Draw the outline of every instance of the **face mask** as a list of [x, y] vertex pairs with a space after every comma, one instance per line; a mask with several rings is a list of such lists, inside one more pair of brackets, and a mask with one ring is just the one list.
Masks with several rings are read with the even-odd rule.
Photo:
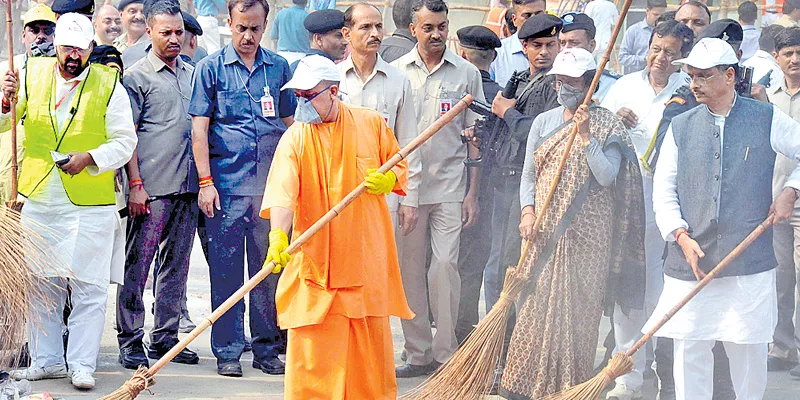
[[328, 87], [308, 99], [302, 97], [298, 97], [298, 102], [295, 114], [294, 115], [294, 120], [301, 123], [318, 124], [322, 123], [323, 121], [321, 117], [311, 102], [315, 98], [321, 94], [327, 92], [330, 87]]
[[582, 89], [577, 89], [565, 83], [562, 83], [558, 91], [557, 95], [557, 99], [560, 104], [569, 110], [576, 110], [583, 99], [584, 94]]

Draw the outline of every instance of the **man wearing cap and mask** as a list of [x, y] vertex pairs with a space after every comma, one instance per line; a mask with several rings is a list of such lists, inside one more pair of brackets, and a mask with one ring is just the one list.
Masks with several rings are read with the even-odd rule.
[[499, 298], [505, 277], [505, 268], [517, 264], [521, 250], [518, 227], [520, 222], [519, 202], [520, 176], [524, 162], [528, 133], [536, 116], [557, 106], [557, 94], [552, 87], [555, 78], [545, 75], [551, 68], [560, 47], [558, 36], [563, 22], [557, 17], [547, 14], [538, 14], [529, 18], [517, 33], [522, 42], [523, 50], [528, 58], [529, 68], [514, 75], [519, 81], [514, 99], [506, 99], [500, 92], [496, 95], [491, 109], [498, 118], [489, 137], [491, 152], [483, 155], [491, 169], [492, 195], [491, 217], [492, 225], [492, 243], [489, 259], [484, 270], [484, 287], [487, 313]]
[[[292, 124], [296, 101], [293, 91], [280, 89], [292, 76], [285, 58], [259, 46], [266, 26], [269, 6], [266, 0], [228, 0], [232, 41], [220, 50], [200, 61], [195, 68], [189, 113], [192, 117], [192, 138], [193, 154], [199, 178], [198, 204], [205, 216], [212, 307], [217, 308], [243, 284], [245, 277], [245, 259], [251, 276], [264, 264], [269, 241], [269, 222], [257, 217], [276, 144], [288, 125]], [[285, 342], [276, 320], [274, 298], [278, 275], [268, 277], [250, 292], [249, 312], [254, 368], [268, 374], [283, 374], [284, 366], [278, 355]], [[211, 337], [212, 350], [217, 360], [217, 373], [226, 376], [242, 376], [240, 359], [245, 347], [244, 304], [239, 302], [213, 325]]]
[[[344, 25], [344, 13], [335, 9], [327, 9], [314, 12], [308, 15], [304, 21], [304, 26], [309, 33], [310, 43], [310, 49], [306, 56], [311, 55], [320, 55], [334, 61], [343, 60], [348, 43], [344, 38], [341, 30]], [[298, 61], [294, 61], [291, 65], [292, 72], [296, 69]]]
[[[411, 321], [402, 321], [408, 362], [396, 369], [397, 377], [413, 377], [431, 372], [448, 360], [458, 347], [455, 331], [461, 284], [457, 267], [460, 235], [462, 228], [470, 228], [477, 220], [479, 183], [477, 174], [469, 176], [470, 182], [468, 192], [465, 160], [468, 156], [467, 147], [461, 140], [461, 134], [479, 118], [477, 114], [468, 109], [454, 118], [421, 148], [422, 172], [418, 204], [419, 222], [415, 230], [400, 239], [404, 254], [400, 262], [404, 288], [412, 310], [418, 315]], [[467, 93], [478, 99], [484, 98], [480, 74], [477, 68], [447, 49], [446, 44], [449, 26], [447, 4], [442, 0], [415, 0], [412, 6], [414, 13], [410, 29], [418, 41], [415, 49], [392, 63], [409, 77], [416, 102], [417, 127], [421, 132], [448, 111]], [[429, 269], [426, 274], [427, 233], [429, 226], [432, 255]], [[432, 301], [430, 305], [436, 324], [436, 334], [432, 333], [428, 310], [428, 292]]]
[[[677, 21], [671, 20], [656, 25], [647, 53], [645, 69], [628, 74], [620, 78], [607, 94], [601, 106], [615, 113], [628, 129], [637, 157], [643, 157], [653, 140], [666, 103], [677, 88], [688, 84], [689, 78], [672, 61], [687, 56], [694, 42], [692, 30]], [[645, 204], [645, 265], [631, 289], [614, 293], [613, 312], [614, 335], [617, 346], [615, 352], [628, 350], [641, 336], [640, 329], [656, 305], [663, 280], [662, 258], [665, 244], [658, 231], [652, 209], [652, 171], [640, 160], [639, 164], [642, 172]], [[646, 360], [654, 358], [645, 348], [634, 355], [634, 371], [616, 379], [616, 387], [606, 395], [608, 399], [627, 400], [642, 397], [643, 372], [651, 369]], [[669, 399], [667, 387], [673, 386], [665, 383], [662, 376], [661, 395], [664, 400]], [[668, 371], [666, 363], [658, 359], [659, 376], [663, 375], [661, 371]], [[671, 376], [666, 378], [671, 382]]]
[[113, 45], [114, 40], [118, 38], [122, 33], [122, 21], [119, 11], [111, 5], [106, 4], [100, 7], [97, 13], [94, 17], [94, 28], [96, 33], [94, 41], [98, 45]]
[[147, 40], [147, 35], [145, 34], [146, 24], [144, 13], [144, 0], [121, 0], [117, 8], [119, 10], [123, 27], [125, 32], [114, 40], [113, 44], [121, 53], [130, 47], [142, 41]]
[[[137, 141], [128, 97], [119, 80], [117, 71], [105, 66], [88, 64], [94, 34], [91, 21], [83, 15], [68, 13], [59, 18], [55, 31], [56, 58], [30, 58], [18, 78], [7, 72], [2, 83], [3, 97], [0, 128], [7, 129], [10, 123], [10, 98], [17, 96], [17, 116], [24, 116], [26, 131], [25, 147], [26, 151], [21, 170], [19, 193], [26, 198], [23, 216], [46, 228], [41, 234], [66, 263], [67, 270], [46, 275], [47, 284], [41, 289], [49, 295], [48, 303], [35, 307], [37, 324], [31, 326], [30, 339], [31, 367], [12, 373], [15, 379], [39, 380], [67, 377], [67, 368], [74, 387], [91, 390], [104, 325], [108, 286], [113, 277], [110, 269], [113, 246], [113, 234], [117, 221], [115, 202], [114, 171], [129, 160]], [[72, 309], [67, 325], [70, 332], [65, 363], [62, 336], [63, 323], [62, 315], [68, 286], [71, 290]], [[47, 232], [59, 232], [55, 237]]]
[[[41, 54], [41, 49], [52, 48], [52, 44], [56, 19], [55, 15], [49, 7], [43, 4], [38, 4], [23, 15], [23, 26], [22, 41], [26, 49], [25, 53], [14, 56], [14, 67], [19, 70], [24, 69], [28, 58], [34, 55], [32, 49], [36, 48], [37, 56]], [[0, 134], [0, 203], [4, 203], [11, 199], [11, 134]], [[17, 151], [18, 161], [22, 160], [24, 153], [23, 149], [24, 131], [22, 124], [17, 125]], [[4, 76], [8, 69], [8, 61], [3, 61], [0, 65], [0, 76]]]
[[[642, 331], [647, 331], [769, 215], [776, 224], [791, 216], [800, 186], [800, 167], [795, 167], [777, 198], [773, 201], [772, 177], [777, 153], [792, 159], [800, 158], [800, 125], [773, 105], [739, 96], [735, 91], [737, 56], [729, 44], [720, 39], [704, 38], [697, 43], [687, 58], [674, 61], [676, 65], [685, 65], [692, 80], [690, 87], [701, 105], [675, 117], [662, 144], [658, 167], [654, 175], [653, 200], [656, 222], [668, 249], [664, 266], [664, 288], [655, 311]], [[736, 399], [759, 399], [763, 397], [767, 382], [767, 344], [771, 343], [777, 319], [775, 257], [772, 245], [772, 230], [767, 230], [661, 328], [656, 335], [674, 339], [676, 399], [712, 399], [713, 351], [716, 340], [723, 343], [727, 353]]]
[[[414, 108], [415, 104], [410, 82], [407, 76], [397, 68], [388, 64], [378, 54], [384, 31], [380, 12], [372, 5], [358, 4], [348, 8], [344, 14], [344, 22], [343, 35], [350, 45], [351, 53], [345, 60], [337, 65], [340, 75], [341, 99], [347, 105], [357, 107], [366, 107], [379, 112], [401, 146], [405, 146], [418, 135], [417, 120]], [[419, 152], [412, 152], [406, 159], [408, 166], [408, 181], [404, 197], [390, 192], [386, 197], [394, 226], [395, 237], [399, 238], [408, 234], [416, 228], [418, 216], [418, 204], [421, 176], [421, 164]], [[397, 240], [398, 257], [402, 258], [404, 254], [401, 241]]]
[[[270, 220], [271, 228], [268, 261], [277, 263], [276, 271], [286, 267], [279, 281], [276, 296], [279, 323], [288, 333], [285, 398], [291, 400], [320, 399], [393, 399], [397, 396], [389, 315], [407, 319], [414, 316], [406, 302], [393, 240], [394, 225], [384, 196], [389, 193], [405, 195], [408, 171], [405, 159], [384, 174], [376, 169], [399, 151], [397, 140], [379, 112], [365, 108], [348, 106], [338, 99], [340, 72], [331, 60], [318, 55], [302, 58], [293, 77], [282, 89], [293, 89], [299, 99], [294, 124], [281, 136], [267, 180], [260, 216]], [[286, 250], [289, 245], [288, 231], [294, 240], [365, 179], [367, 191], [353, 201], [344, 212], [323, 228], [290, 257]]]
[[[478, 220], [471, 228], [463, 229], [460, 242], [458, 268], [461, 281], [461, 294], [458, 317], [456, 325], [456, 337], [461, 344], [479, 321], [479, 307], [480, 291], [483, 281], [483, 271], [489, 256], [491, 245], [491, 214], [490, 191], [489, 170], [482, 167], [482, 162], [480, 157], [479, 138], [487, 138], [496, 119], [491, 114], [475, 126], [476, 140], [470, 142], [470, 159], [478, 160], [468, 162], [468, 175], [478, 174], [481, 183], [478, 195], [479, 208], [484, 211], [479, 214]], [[489, 70], [491, 63], [496, 57], [496, 49], [501, 46], [500, 40], [492, 30], [484, 26], [476, 25], [462, 28], [457, 31], [460, 47], [460, 56], [476, 66], [480, 72], [487, 107], [502, 88], [490, 77]]]
[[[580, 47], [594, 54], [597, 43], [594, 38], [596, 32], [594, 22], [589, 16], [583, 13], [573, 12], [562, 15], [563, 25], [559, 37], [561, 49]], [[619, 77], [605, 69], [604, 69], [593, 97], [596, 102], [602, 102], [605, 96]], [[602, 59], [602, 54], [600, 56], [595, 59]]]

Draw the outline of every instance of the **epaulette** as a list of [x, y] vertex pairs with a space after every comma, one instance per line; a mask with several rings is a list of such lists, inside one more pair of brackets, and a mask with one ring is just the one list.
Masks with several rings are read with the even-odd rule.
[[679, 105], [684, 105], [686, 104], [686, 100], [684, 98], [677, 96], [672, 98], [665, 104], [668, 105], [674, 103], [681, 104]]

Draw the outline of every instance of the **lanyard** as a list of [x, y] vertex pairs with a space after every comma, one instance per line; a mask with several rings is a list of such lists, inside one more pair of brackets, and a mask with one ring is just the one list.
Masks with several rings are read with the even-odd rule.
[[80, 81], [77, 81], [73, 83], [73, 84], [61, 98], [61, 99], [56, 102], [55, 108], [57, 111], [65, 99], [69, 96], [72, 91], [79, 85]]
[[[248, 96], [253, 102], [258, 103], [260, 102], [260, 97], [259, 99], [255, 99], [249, 91], [247, 84], [246, 84], [241, 76], [239, 71], [237, 67], [234, 66], [236, 74], [243, 86]], [[268, 87], [268, 83], [266, 71], [266, 67], [265, 65], [263, 69], [265, 80], [265, 87]], [[271, 97], [271, 92], [270, 95]]]

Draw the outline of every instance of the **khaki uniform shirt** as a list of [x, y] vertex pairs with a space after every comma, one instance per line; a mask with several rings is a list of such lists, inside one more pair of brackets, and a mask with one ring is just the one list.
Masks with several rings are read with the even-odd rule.
[[773, 23], [773, 24], [785, 27], [785, 28], [796, 27], [798, 26], [798, 22], [793, 20], [787, 15], [783, 15]]
[[[786, 87], [785, 80], [778, 87], [766, 89], [770, 102], [783, 112], [787, 114], [793, 119], [800, 122], [800, 91], [792, 95]], [[797, 162], [779, 153], [778, 152], [775, 162], [773, 180], [773, 196], [777, 197], [783, 189], [788, 178], [796, 166]], [[800, 200], [795, 204], [795, 208], [800, 207]]]
[[[442, 61], [430, 71], [420, 57], [416, 46], [412, 51], [392, 63], [408, 76], [414, 93], [418, 128], [422, 132], [459, 101], [465, 94], [470, 94], [477, 99], [484, 99], [481, 75], [476, 67], [448, 50], [445, 51]], [[464, 161], [467, 156], [467, 145], [461, 142], [461, 131], [474, 124], [479, 115], [467, 109], [446, 125], [420, 148], [422, 164], [422, 178], [419, 199], [420, 205], [454, 202], [462, 202], [466, 193], [466, 184], [467, 176]]]
[[[113, 46], [121, 53], [130, 47], [127, 43], [127, 32], [117, 37], [113, 42]], [[149, 39], [146, 33], [143, 33], [142, 36], [134, 43], [135, 45]]]
[[[356, 71], [351, 56], [337, 65], [341, 76], [340, 91], [343, 100], [346, 104], [374, 109], [379, 112], [393, 132], [401, 148], [411, 142], [418, 134], [417, 120], [414, 108], [414, 98], [410, 82], [406, 75], [398, 69], [390, 65], [378, 56], [377, 62], [371, 75], [363, 82]], [[387, 196], [390, 211], [395, 211], [399, 204], [414, 207], [418, 207], [418, 201], [422, 167], [419, 152], [415, 151], [407, 156], [409, 178], [405, 197], [401, 198], [394, 193]]]

